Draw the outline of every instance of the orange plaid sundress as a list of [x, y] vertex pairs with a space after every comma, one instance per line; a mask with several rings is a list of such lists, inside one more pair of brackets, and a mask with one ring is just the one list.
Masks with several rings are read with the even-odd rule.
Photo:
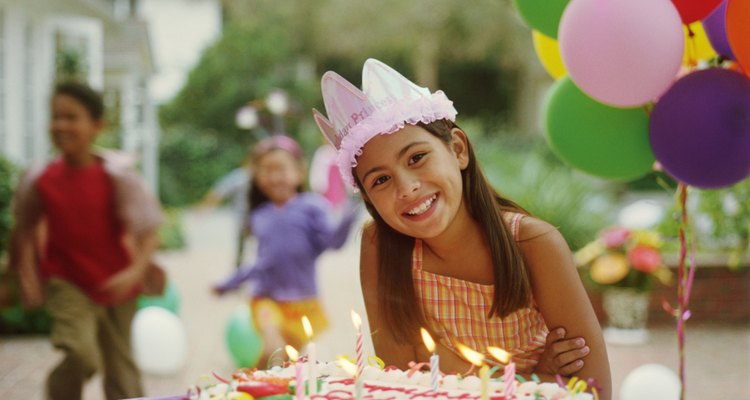
[[[460, 355], [453, 344], [457, 342], [484, 353], [487, 360], [492, 360], [486, 350], [488, 346], [500, 347], [510, 353], [519, 373], [531, 373], [539, 360], [545, 348], [546, 337], [549, 332], [541, 313], [532, 299], [532, 305], [518, 310], [501, 319], [496, 316], [488, 318], [494, 295], [494, 285], [480, 284], [422, 270], [422, 240], [416, 239], [412, 260], [412, 274], [416, 292], [422, 310], [432, 331], [440, 336], [439, 340], [445, 346]], [[518, 241], [518, 230], [523, 214], [514, 213], [511, 217], [511, 228], [514, 239]]]

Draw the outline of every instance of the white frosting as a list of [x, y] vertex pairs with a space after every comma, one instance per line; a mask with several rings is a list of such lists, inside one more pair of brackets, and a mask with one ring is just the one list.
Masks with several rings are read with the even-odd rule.
[[443, 378], [441, 387], [446, 389], [449, 390], [453, 390], [458, 388], [458, 382], [459, 384], [458, 377], [455, 375], [448, 375]]
[[[449, 397], [472, 399], [479, 399], [482, 381], [476, 376], [459, 377], [455, 375], [442, 376], [437, 394], [431, 390], [431, 376], [429, 372], [416, 371], [410, 376], [404, 371], [395, 369], [386, 371], [370, 366], [365, 366], [362, 372], [364, 383], [363, 392], [368, 399], [394, 399], [432, 400]], [[571, 394], [555, 383], [538, 383], [531, 380], [523, 383], [515, 382], [516, 388], [515, 394], [518, 400], [593, 400], [593, 395], [586, 393]], [[323, 395], [334, 390], [352, 393], [354, 388], [351, 377], [335, 363], [322, 362], [317, 364], [317, 370], [324, 383], [319, 394]], [[237, 386], [220, 383], [204, 387], [199, 396], [191, 397], [196, 400], [222, 400], [234, 398], [231, 391]], [[281, 378], [292, 378], [295, 373], [294, 365], [284, 368], [276, 367], [268, 371], [255, 371], [252, 376], [260, 378], [276, 377]], [[497, 380], [491, 380], [488, 385], [490, 395], [503, 392], [505, 388], [504, 382]], [[302, 367], [303, 371], [307, 371], [306, 365]]]

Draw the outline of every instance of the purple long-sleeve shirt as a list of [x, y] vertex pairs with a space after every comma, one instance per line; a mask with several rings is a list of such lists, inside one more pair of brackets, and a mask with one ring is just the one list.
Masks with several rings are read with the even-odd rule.
[[245, 282], [252, 281], [251, 297], [267, 297], [280, 301], [292, 301], [316, 297], [318, 292], [315, 267], [316, 259], [328, 248], [340, 248], [345, 243], [356, 216], [356, 209], [351, 209], [337, 223], [333, 221], [329, 205], [322, 196], [312, 193], [301, 193], [280, 207], [270, 202], [263, 204], [254, 211], [249, 218], [251, 229], [258, 242], [257, 256], [254, 262], [243, 266], [234, 274], [216, 286], [219, 291], [225, 291], [235, 289]]

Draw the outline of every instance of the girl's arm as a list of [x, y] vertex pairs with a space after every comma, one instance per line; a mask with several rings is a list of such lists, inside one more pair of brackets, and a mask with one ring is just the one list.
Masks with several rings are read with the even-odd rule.
[[344, 213], [337, 223], [333, 223], [331, 216], [330, 207], [320, 207], [315, 209], [311, 217], [312, 228], [316, 234], [315, 238], [320, 244], [323, 249], [328, 248], [339, 249], [345, 244], [352, 226], [356, 218], [359, 207], [348, 203], [345, 209]]
[[567, 331], [568, 337], [582, 337], [589, 351], [584, 360], [583, 367], [576, 375], [582, 379], [594, 378], [600, 387], [599, 394], [602, 400], [611, 399], [611, 377], [606, 347], [598, 321], [575, 267], [569, 247], [559, 231], [546, 222], [528, 217], [522, 220], [519, 243], [526, 265], [529, 270], [534, 298], [543, 315], [547, 326], [562, 327]]
[[270, 259], [270, 257], [259, 257], [254, 264], [244, 265], [238, 269], [231, 275], [213, 286], [213, 291], [217, 294], [221, 295], [228, 291], [236, 289], [242, 284], [247, 281], [255, 278], [259, 272], [269, 267], [269, 263], [264, 261]]
[[378, 267], [377, 244], [374, 225], [370, 224], [364, 228], [361, 244], [360, 265], [360, 280], [373, 344], [376, 355], [382, 359], [386, 365], [393, 365], [402, 369], [408, 369], [408, 362], [416, 360], [415, 346], [407, 344], [398, 344], [388, 326], [382, 321], [378, 308], [378, 293], [377, 284], [378, 276], [377, 271]]

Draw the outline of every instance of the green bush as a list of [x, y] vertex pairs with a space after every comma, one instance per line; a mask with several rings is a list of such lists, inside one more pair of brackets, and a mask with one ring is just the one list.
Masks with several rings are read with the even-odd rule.
[[[750, 179], [746, 179], [728, 188], [717, 190], [705, 190], [690, 188], [688, 194], [688, 208], [689, 232], [696, 242], [697, 250], [708, 253], [718, 252], [729, 255], [728, 263], [730, 268], [734, 268], [747, 261], [750, 254], [750, 194]], [[679, 214], [676, 204], [666, 212], [667, 216], [658, 227], [659, 232], [669, 239], [670, 250], [677, 251], [679, 244], [678, 238], [679, 226]]]
[[246, 148], [224, 142], [219, 142], [216, 138], [198, 130], [182, 126], [171, 129], [163, 135], [160, 144], [159, 190], [162, 203], [167, 207], [181, 207], [196, 203], [212, 185], [215, 180], [240, 165], [246, 154]]
[[9, 234], [12, 226], [11, 207], [11, 202], [16, 179], [17, 168], [8, 160], [0, 156], [0, 259], [1, 261], [8, 247]]
[[472, 138], [473, 144], [484, 170], [492, 184], [504, 195], [515, 201], [534, 215], [548, 222], [559, 229], [572, 249], [578, 249], [596, 237], [600, 230], [612, 222], [611, 218], [614, 214], [612, 207], [614, 194], [613, 187], [603, 182], [578, 173], [559, 162], [544, 143], [535, 138], [508, 137], [503, 136]]
[[16, 280], [11, 276], [5, 263], [9, 241], [9, 237], [12, 224], [11, 201], [18, 175], [18, 168], [8, 160], [0, 156], [0, 334], [48, 333], [51, 326], [51, 321], [45, 309], [30, 311], [22, 309], [19, 299]]
[[186, 245], [186, 242], [182, 224], [182, 214], [181, 210], [175, 209], [167, 209], [165, 212], [165, 220], [159, 230], [160, 248], [162, 250], [175, 250], [184, 249]]

